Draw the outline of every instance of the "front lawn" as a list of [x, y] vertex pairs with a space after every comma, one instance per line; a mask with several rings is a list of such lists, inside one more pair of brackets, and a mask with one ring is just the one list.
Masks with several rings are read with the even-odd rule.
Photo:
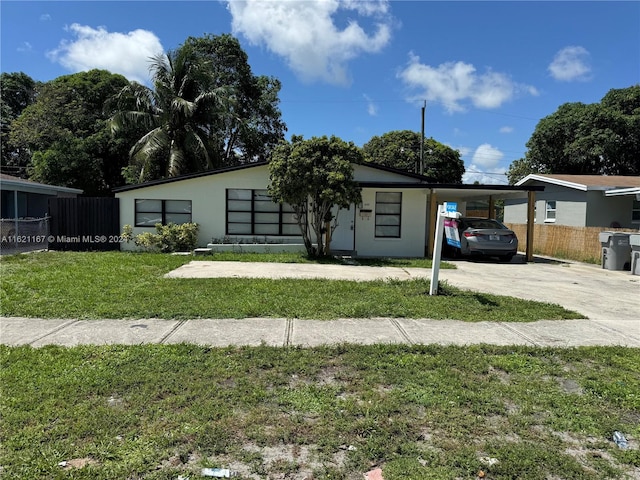
[[[514, 480], [578, 479], [587, 480], [637, 478], [640, 473], [640, 350], [617, 347], [562, 349], [484, 346], [463, 347], [387, 345], [367, 346], [344, 345], [309, 349], [258, 347], [216, 349], [192, 345], [147, 345], [143, 346], [19, 347], [0, 347], [0, 419], [0, 476], [9, 479], [199, 479], [202, 467], [230, 468], [241, 479], [337, 480], [362, 479], [365, 472], [381, 467], [385, 480], [468, 479]], [[624, 432], [631, 448], [622, 451], [611, 440], [614, 431]]]
[[[279, 280], [234, 278], [202, 279], [166, 279], [164, 274], [190, 261], [194, 257], [159, 254], [141, 254], [117, 252], [44, 252], [4, 257], [0, 265], [2, 315], [53, 318], [165, 318], [170, 319], [271, 317], [328, 319], [345, 318], [394, 317], [442, 319], [446, 318], [470, 321], [533, 321], [541, 319], [567, 319], [582, 318], [579, 314], [554, 305], [502, 296], [474, 293], [441, 284], [442, 292], [437, 296], [429, 296], [429, 280], [356, 282], [346, 281], [283, 279]], [[393, 260], [385, 260], [378, 263], [396, 265]]]

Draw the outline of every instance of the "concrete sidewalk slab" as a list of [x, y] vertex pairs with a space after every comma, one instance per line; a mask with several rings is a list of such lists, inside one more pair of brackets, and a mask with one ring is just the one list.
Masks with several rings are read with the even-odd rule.
[[629, 336], [610, 329], [604, 328], [596, 322], [579, 320], [549, 321], [542, 321], [527, 323], [515, 323], [503, 324], [508, 328], [528, 339], [534, 344], [540, 346], [553, 346], [565, 347], [582, 346], [617, 345], [633, 347], [640, 347], [640, 343]]
[[504, 328], [502, 323], [494, 322], [468, 322], [452, 320], [406, 319], [397, 319], [399, 323], [413, 343], [424, 344], [439, 344], [468, 345], [482, 343], [498, 345], [523, 345], [532, 343], [516, 332]]
[[293, 322], [290, 340], [291, 344], [311, 347], [331, 344], [348, 343], [354, 343], [367, 345], [381, 343], [402, 343], [407, 341], [394, 325], [392, 319], [362, 318], [364, 319], [310, 320], [297, 320]]
[[185, 321], [164, 340], [164, 344], [189, 343], [219, 347], [224, 347], [232, 345], [239, 345], [258, 346], [262, 344], [270, 346], [282, 346], [286, 344], [287, 338], [288, 320], [281, 318], [248, 318], [244, 319], [196, 319]]
[[32, 344], [42, 338], [44, 338], [78, 321], [71, 319], [47, 319], [14, 317], [3, 317], [0, 321], [0, 340], [2, 344], [14, 346]]
[[131, 320], [120, 319], [116, 320], [90, 320], [76, 321], [41, 338], [31, 343], [35, 347], [51, 344], [66, 346], [73, 346], [85, 344], [103, 345], [116, 344], [133, 345], [151, 343], [159, 343], [178, 325], [178, 321], [158, 319], [145, 319]]

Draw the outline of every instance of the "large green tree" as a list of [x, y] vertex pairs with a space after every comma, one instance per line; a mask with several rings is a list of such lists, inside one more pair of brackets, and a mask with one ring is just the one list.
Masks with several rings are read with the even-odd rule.
[[13, 121], [9, 135], [12, 146], [29, 152], [30, 160], [28, 171], [31, 179], [44, 183], [80, 188], [88, 195], [110, 195], [113, 188], [124, 184], [121, 172], [127, 161], [127, 139], [112, 139], [109, 133], [108, 120], [112, 112], [105, 110], [105, 103], [129, 82], [123, 77], [103, 70], [91, 70], [57, 78], [42, 85], [35, 102], [25, 108], [17, 119]]
[[[420, 133], [408, 130], [399, 130], [385, 133], [380, 136], [374, 136], [362, 147], [365, 161], [387, 166], [411, 172], [419, 172], [420, 154]], [[462, 183], [462, 177], [465, 171], [464, 163], [460, 157], [459, 152], [431, 138], [425, 138], [423, 143], [424, 175], [430, 178], [435, 183], [450, 183], [457, 184]]]
[[268, 159], [274, 146], [283, 140], [285, 128], [278, 106], [279, 81], [270, 77], [252, 75], [248, 60], [237, 39], [230, 35], [210, 36], [190, 37], [176, 50], [154, 58], [151, 65], [153, 88], [132, 84], [123, 90], [115, 101], [119, 111], [112, 119], [112, 128], [115, 135], [126, 125], [146, 126], [146, 134], [133, 145], [130, 153], [131, 163], [127, 170], [128, 181], [136, 182], [243, 163]]
[[124, 129], [135, 125], [145, 129], [145, 133], [131, 148], [129, 153], [130, 159], [127, 175], [129, 181], [142, 181], [162, 177], [169, 177], [209, 169], [215, 166], [211, 154], [212, 146], [209, 142], [209, 127], [211, 119], [216, 113], [222, 115], [229, 111], [232, 100], [230, 90], [224, 87], [210, 88], [210, 69], [208, 63], [202, 60], [190, 46], [183, 46], [175, 50], [153, 57], [150, 68], [153, 79], [153, 89], [136, 83], [130, 84], [123, 88], [113, 102], [118, 110], [110, 120], [111, 128], [116, 137]]
[[284, 142], [275, 149], [269, 164], [270, 176], [269, 192], [275, 202], [291, 204], [296, 214], [306, 249], [310, 256], [326, 256], [330, 254], [330, 246], [325, 240], [326, 227], [330, 227], [329, 238], [337, 225], [332, 214], [334, 207], [342, 209], [361, 202], [361, 190], [353, 178], [353, 162], [362, 162], [361, 150], [351, 142], [348, 143], [336, 137], [313, 137], [306, 141], [300, 136], [294, 136], [291, 142]]
[[509, 181], [512, 185], [528, 174], [535, 173], [618, 175], [640, 175], [640, 84], [624, 89], [611, 89], [599, 103], [590, 104], [576, 103], [566, 103], [560, 106], [557, 111], [541, 120], [537, 125], [527, 144], [528, 149], [524, 158], [513, 161], [507, 173]]
[[268, 160], [274, 147], [283, 140], [286, 127], [281, 118], [278, 95], [281, 88], [280, 81], [273, 77], [254, 75], [249, 64], [248, 56], [241, 46], [237, 38], [229, 34], [217, 35], [208, 35], [201, 37], [189, 37], [184, 45], [192, 47], [209, 66], [211, 71], [209, 90], [220, 87], [232, 88], [234, 100], [227, 115], [220, 115], [215, 112], [210, 118], [210, 137], [215, 146], [213, 153], [216, 165], [223, 166], [254, 161]]
[[13, 145], [10, 139], [10, 133], [13, 121], [18, 118], [24, 109], [35, 101], [39, 84], [29, 76], [22, 72], [7, 73], [3, 72], [0, 76], [0, 139], [1, 159], [0, 164], [3, 172], [26, 178], [30, 155], [26, 149]]

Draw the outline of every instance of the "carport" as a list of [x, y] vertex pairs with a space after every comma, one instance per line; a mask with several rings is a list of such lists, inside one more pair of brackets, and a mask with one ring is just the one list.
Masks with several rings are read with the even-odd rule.
[[[428, 225], [435, 225], [438, 205], [444, 202], [455, 202], [459, 204], [480, 200], [488, 201], [489, 207], [489, 218], [495, 218], [495, 201], [499, 199], [512, 198], [527, 198], [527, 216], [526, 257], [527, 262], [533, 261], [535, 191], [544, 191], [544, 186], [521, 186], [501, 185], [451, 184], [447, 185], [439, 184], [430, 185], [428, 221]], [[427, 234], [427, 252], [430, 257], [433, 252], [433, 235]]]
[[[425, 236], [425, 256], [432, 256], [434, 239], [432, 229], [436, 222], [438, 204], [445, 202], [457, 202], [459, 206], [470, 201], [487, 201], [489, 205], [489, 217], [493, 218], [495, 214], [495, 201], [499, 199], [514, 198], [527, 198], [528, 206], [527, 212], [526, 262], [533, 262], [534, 227], [534, 213], [536, 192], [544, 190], [544, 186], [527, 185], [523, 186], [471, 184], [449, 184], [429, 183], [387, 182], [383, 184], [376, 182], [359, 182], [360, 187], [374, 188], [379, 187], [405, 189], [422, 189], [426, 191], [428, 198], [426, 214], [427, 218]], [[462, 208], [463, 214], [467, 208]]]

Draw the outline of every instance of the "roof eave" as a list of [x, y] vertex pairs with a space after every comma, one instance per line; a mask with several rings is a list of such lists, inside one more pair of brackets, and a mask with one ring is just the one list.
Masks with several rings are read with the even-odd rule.
[[587, 185], [556, 179], [557, 178], [548, 177], [541, 175], [534, 174], [530, 174], [525, 177], [516, 183], [515, 186], [523, 186], [526, 182], [537, 181], [566, 187], [582, 191], [587, 191], [588, 189]]

